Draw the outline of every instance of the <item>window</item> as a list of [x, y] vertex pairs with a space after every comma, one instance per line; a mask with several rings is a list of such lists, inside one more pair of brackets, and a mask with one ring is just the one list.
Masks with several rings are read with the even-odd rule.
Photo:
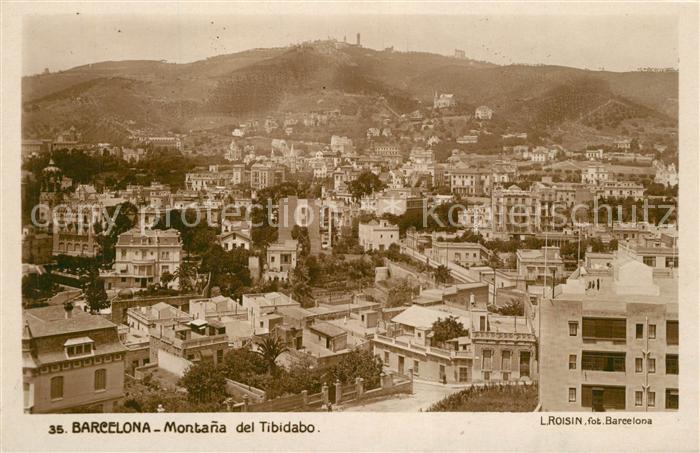
[[569, 355], [569, 367], [568, 365], [569, 370], [575, 370], [577, 365], [577, 355], [573, 354], [571, 355]]
[[52, 377], [50, 383], [50, 396], [52, 400], [57, 399], [63, 398], [64, 388], [64, 379], [62, 376]]
[[595, 410], [610, 409], [620, 409], [624, 410], [626, 407], [625, 396], [625, 387], [611, 386], [600, 386], [582, 385], [581, 404], [582, 407], [590, 407]]
[[647, 397], [647, 406], [650, 407], [655, 407], [655, 392], [649, 391], [648, 390]]
[[501, 370], [508, 371], [510, 371], [511, 367], [511, 358], [512, 354], [510, 350], [506, 350], [502, 351], [502, 357]]
[[635, 358], [635, 372], [641, 373], [642, 371], [643, 373], [643, 359], [641, 358]]
[[94, 376], [94, 388], [96, 391], [105, 390], [106, 388], [106, 370], [104, 369], [99, 369], [95, 371]]
[[635, 406], [642, 406], [643, 402], [643, 392], [641, 391], [635, 391]]
[[625, 353], [611, 352], [601, 352], [583, 351], [582, 356], [582, 362], [581, 369], [584, 370], [596, 371], [615, 372], [625, 372]]
[[653, 267], [655, 264], [655, 257], [651, 256], [644, 256], [643, 258], [643, 262], [645, 265]]
[[678, 409], [678, 389], [666, 389], [665, 394], [666, 397], [665, 402], [665, 409]]
[[648, 358], [647, 361], [647, 369], [649, 373], [655, 373], [655, 362], [656, 362], [654, 358]]
[[419, 362], [418, 360], [414, 360], [413, 374], [418, 375], [419, 373]]
[[385, 351], [384, 354], [384, 363], [388, 363], [390, 359], [390, 356], [388, 351]]
[[583, 318], [583, 338], [593, 340], [622, 341], [623, 343], [626, 339], [626, 319], [602, 318]]
[[492, 351], [490, 350], [483, 350], [482, 353], [482, 370], [491, 370], [492, 368]]
[[668, 354], [665, 359], [666, 369], [666, 374], [678, 375], [679, 373], [678, 355], [674, 355]]
[[578, 322], [569, 322], [569, 335], [572, 336], [577, 336], [578, 328]]
[[[69, 357], [78, 356], [84, 355], [92, 353], [92, 343], [83, 343], [79, 344], [70, 345], [66, 346], [66, 352]], [[73, 340], [68, 340], [71, 341]]]
[[648, 329], [648, 338], [651, 339], [655, 339], [656, 337], [656, 325], [654, 324], [649, 324]]
[[510, 373], [508, 372], [504, 372], [503, 371], [502, 376], [503, 381], [508, 381], [510, 378]]
[[571, 402], [576, 402], [576, 388], [569, 388], [568, 391], [568, 401]]
[[643, 337], [643, 324], [636, 324], [636, 338], [638, 339], [642, 339]]
[[491, 375], [490, 371], [483, 371], [484, 381], [490, 381], [490, 377]]
[[667, 345], [678, 345], [678, 321], [666, 321], [666, 337]]

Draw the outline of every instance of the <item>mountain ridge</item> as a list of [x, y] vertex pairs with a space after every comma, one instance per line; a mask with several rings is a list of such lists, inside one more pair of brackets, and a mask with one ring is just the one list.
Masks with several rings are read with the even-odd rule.
[[[615, 127], [627, 118], [648, 118], [665, 124], [677, 121], [678, 72], [621, 72], [593, 71], [562, 66], [536, 65], [501, 65], [422, 52], [399, 52], [381, 51], [325, 41], [310, 44], [266, 49], [254, 49], [212, 57], [189, 63], [172, 63], [154, 60], [103, 61], [79, 66], [60, 72], [24, 77], [22, 95], [24, 111], [23, 134], [31, 136], [61, 128], [74, 116], [80, 118], [87, 116], [98, 120], [164, 130], [183, 127], [191, 116], [230, 117], [232, 123], [246, 117], [275, 113], [281, 106], [313, 104], [301, 101], [307, 97], [356, 96], [369, 102], [382, 96], [393, 108], [401, 114], [430, 103], [435, 92], [453, 93], [462, 106], [471, 108], [483, 104], [489, 105], [501, 116], [516, 123], [534, 122], [538, 127], [554, 127], [566, 120], [579, 121], [598, 109], [597, 123]], [[617, 107], [601, 109], [613, 100]], [[133, 106], [132, 113], [124, 104]]]

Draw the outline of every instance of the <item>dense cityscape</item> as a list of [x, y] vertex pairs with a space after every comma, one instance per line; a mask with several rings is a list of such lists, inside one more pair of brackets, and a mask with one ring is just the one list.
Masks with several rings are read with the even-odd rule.
[[[108, 63], [28, 77], [27, 84], [42, 92], [25, 101], [22, 152], [22, 274], [24, 411], [30, 413], [132, 412], [451, 411], [531, 412], [536, 411], [665, 411], [678, 409], [678, 118], [599, 89], [596, 81], [558, 88], [534, 108], [523, 101], [483, 103], [437, 82], [415, 98], [369, 82], [353, 92], [360, 77], [348, 70], [340, 84], [297, 97], [263, 90], [261, 79], [248, 73], [231, 79], [245, 87], [222, 99], [241, 107], [225, 116], [192, 114], [185, 126], [170, 127], [115, 115], [92, 118], [92, 108], [115, 78]], [[265, 52], [266, 64], [280, 57], [291, 75], [323, 58], [341, 61], [366, 57], [359, 34], [353, 39], [315, 41]], [[391, 49], [368, 51], [373, 59], [428, 59], [430, 65], [496, 70], [486, 63], [469, 61], [458, 48], [452, 56], [413, 55]], [[48, 125], [50, 113], [79, 108], [88, 113]], [[674, 70], [636, 72], [659, 80], [678, 76]], [[47, 91], [50, 83], [63, 83], [71, 77], [81, 82]], [[81, 79], [93, 71], [104, 71], [97, 80]]]

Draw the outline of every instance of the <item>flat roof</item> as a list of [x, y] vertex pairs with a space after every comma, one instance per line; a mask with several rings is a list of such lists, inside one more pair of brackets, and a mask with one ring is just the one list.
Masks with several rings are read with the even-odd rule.
[[309, 329], [330, 337], [335, 337], [340, 336], [347, 333], [346, 331], [334, 325], [327, 322], [321, 321], [317, 321], [310, 325]]

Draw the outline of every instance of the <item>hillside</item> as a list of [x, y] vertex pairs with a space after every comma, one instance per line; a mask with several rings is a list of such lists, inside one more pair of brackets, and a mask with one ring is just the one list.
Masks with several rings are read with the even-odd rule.
[[616, 73], [552, 66], [502, 66], [466, 59], [457, 59], [433, 54], [378, 51], [350, 46], [339, 48], [328, 42], [318, 42], [311, 45], [269, 49], [256, 49], [184, 64], [155, 61], [106, 61], [78, 67], [57, 73], [23, 78], [23, 134], [27, 137], [43, 136], [72, 124], [84, 131], [88, 140], [103, 133], [115, 137], [124, 136], [133, 128], [168, 131], [211, 123], [214, 127], [273, 112], [339, 108], [350, 102], [354, 108], [364, 103], [374, 103], [381, 95], [393, 110], [404, 113], [431, 102], [434, 91], [455, 93], [460, 105], [467, 110], [486, 103], [510, 123], [554, 129], [563, 122], [576, 122], [591, 128], [616, 128], [625, 120], [640, 118], [653, 122], [674, 124], [677, 117], [678, 74], [643, 72]]

